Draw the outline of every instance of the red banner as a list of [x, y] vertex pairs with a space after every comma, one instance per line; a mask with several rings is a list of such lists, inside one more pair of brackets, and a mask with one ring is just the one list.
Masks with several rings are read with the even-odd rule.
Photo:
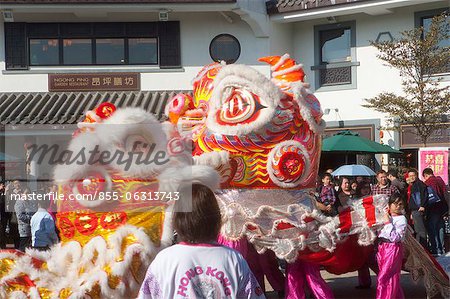
[[431, 168], [433, 171], [435, 176], [439, 176], [443, 179], [446, 184], [448, 184], [448, 163], [449, 153], [448, 148], [445, 147], [441, 148], [419, 148], [419, 174], [422, 180], [423, 179], [422, 174], [423, 169], [427, 168]]

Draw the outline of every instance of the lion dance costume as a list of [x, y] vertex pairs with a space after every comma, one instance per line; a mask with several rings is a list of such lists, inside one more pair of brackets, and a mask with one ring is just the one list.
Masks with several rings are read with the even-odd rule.
[[[87, 113], [68, 148], [72, 151], [102, 149], [126, 152], [147, 151], [135, 148], [136, 141], [144, 141], [169, 154], [164, 165], [142, 165], [133, 160], [131, 164], [120, 163], [60, 166], [55, 168], [55, 178], [59, 183], [59, 191], [64, 194], [91, 194], [95, 200], [86, 202], [70, 201], [58, 202], [57, 224], [62, 241], [46, 253], [28, 249], [26, 253], [12, 250], [0, 252], [0, 296], [22, 298], [128, 298], [136, 296], [148, 266], [158, 251], [172, 243], [171, 213], [174, 197], [144, 204], [134, 195], [153, 191], [175, 192], [181, 184], [198, 182], [215, 189], [221, 207], [224, 224], [221, 232], [224, 238], [235, 241], [245, 236], [260, 254], [270, 249], [280, 258], [293, 262], [298, 258], [322, 265], [330, 272], [338, 274], [356, 270], [365, 263], [374, 243], [376, 230], [381, 226], [387, 200], [382, 196], [373, 196], [355, 201], [337, 217], [326, 217], [315, 208], [313, 195], [319, 164], [322, 133], [325, 127], [319, 102], [303, 81], [303, 68], [287, 55], [264, 57], [260, 61], [270, 64], [273, 76], [269, 79], [250, 67], [215, 63], [204, 67], [193, 81], [193, 95], [178, 94], [166, 106], [167, 121], [161, 124], [150, 114], [138, 108], [115, 109], [114, 105], [106, 103]], [[409, 235], [405, 243], [408, 250], [405, 266], [417, 278], [423, 275], [429, 295], [440, 293], [445, 297], [450, 295], [448, 278], [432, 257], [426, 255]], [[118, 197], [113, 202], [99, 196], [108, 194]]]

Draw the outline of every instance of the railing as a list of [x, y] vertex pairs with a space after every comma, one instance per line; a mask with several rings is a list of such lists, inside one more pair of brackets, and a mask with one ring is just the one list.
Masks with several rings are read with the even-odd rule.
[[367, 1], [371, 0], [302, 0], [298, 1], [288, 0], [274, 0], [267, 3], [268, 8], [269, 12], [271, 11], [278, 10], [279, 12], [291, 10], [304, 10], [321, 7], [331, 6], [341, 4], [349, 3]]

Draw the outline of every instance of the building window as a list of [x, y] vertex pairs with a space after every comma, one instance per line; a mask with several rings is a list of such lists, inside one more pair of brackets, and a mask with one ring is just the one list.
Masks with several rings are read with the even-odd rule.
[[63, 63], [66, 65], [87, 65], [92, 64], [92, 39], [63, 39]]
[[[48, 23], [26, 24], [26, 33], [28, 40], [29, 55], [28, 60], [31, 66], [86, 65], [158, 65], [160, 58], [159, 41], [164, 41], [165, 51], [160, 55], [164, 56], [162, 67], [169, 67], [173, 65], [179, 65], [179, 22], [166, 22], [162, 24], [154, 22], [147, 23]], [[171, 56], [166, 55], [168, 52]]]
[[321, 64], [325, 64], [336, 63], [342, 62], [351, 61], [351, 55], [350, 51], [351, 47], [351, 28], [343, 28], [341, 29], [335, 29], [320, 31], [320, 37], [321, 59]]
[[112, 39], [96, 39], [96, 60], [97, 64], [104, 65], [110, 65], [125, 64], [125, 39]]
[[[424, 34], [426, 35], [431, 25], [433, 17], [434, 17], [441, 14], [445, 12], [447, 13], [447, 22], [448, 20], [449, 22], [450, 18], [449, 14], [450, 12], [448, 8], [442, 8], [444, 9], [431, 10], [427, 11], [417, 12], [415, 14], [415, 26], [417, 27], [421, 27], [421, 25], [424, 29]], [[449, 47], [450, 45], [450, 39], [445, 39], [447, 40], [442, 40], [439, 44], [440, 47]], [[448, 73], [450, 73], [450, 65], [448, 65], [444, 68], [443, 72]]]
[[312, 68], [315, 73], [315, 79], [316, 89], [320, 88], [329, 89], [341, 89], [356, 88], [356, 68], [359, 64], [356, 60], [356, 48], [355, 21], [335, 24], [325, 25], [315, 27], [315, 64]]
[[30, 53], [30, 61], [31, 65], [59, 65], [59, 43], [58, 39], [30, 39], [30, 47], [29, 45]]
[[217, 62], [224, 61], [228, 64], [231, 64], [237, 61], [240, 55], [241, 49], [240, 44], [236, 37], [229, 34], [221, 34], [215, 37], [214, 37], [210, 44], [209, 51], [212, 59]]
[[129, 58], [129, 64], [158, 64], [158, 44], [156, 38], [128, 38]]

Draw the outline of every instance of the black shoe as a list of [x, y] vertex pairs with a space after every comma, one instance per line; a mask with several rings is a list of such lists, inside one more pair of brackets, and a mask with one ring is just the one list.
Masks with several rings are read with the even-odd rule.
[[357, 285], [359, 286], [355, 286], [355, 289], [370, 289], [371, 288], [370, 284], [369, 286]]

